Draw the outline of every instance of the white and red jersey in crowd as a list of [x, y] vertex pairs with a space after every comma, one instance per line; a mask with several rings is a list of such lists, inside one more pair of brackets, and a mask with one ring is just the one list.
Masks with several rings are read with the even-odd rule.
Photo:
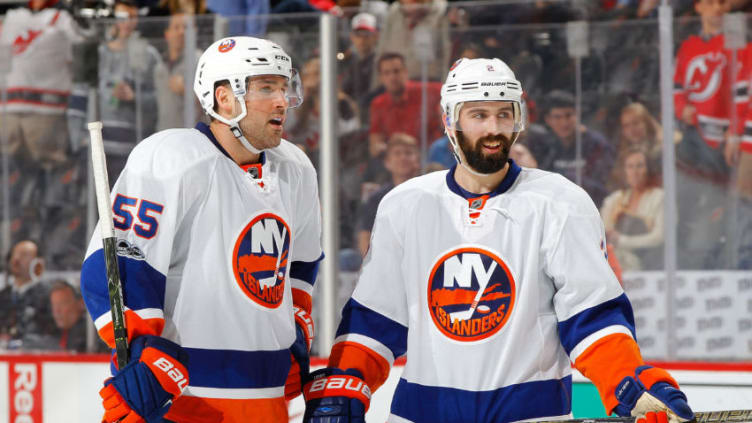
[[702, 137], [709, 146], [717, 148], [724, 139], [731, 121], [736, 119], [737, 125], [736, 134], [740, 134], [749, 98], [748, 92], [749, 82], [746, 76], [748, 68], [745, 64], [747, 54], [745, 49], [736, 50], [736, 69], [732, 72], [733, 51], [724, 48], [724, 35], [720, 34], [708, 39], [697, 35], [691, 36], [682, 43], [677, 54], [674, 81], [674, 100], [676, 116], [681, 119], [684, 108], [689, 105], [695, 107], [696, 114], [693, 122]]
[[49, 8], [38, 11], [33, 11], [27, 8], [17, 8], [7, 12], [0, 35], [0, 44], [11, 49], [11, 60], [10, 71], [7, 77], [7, 110], [11, 112], [25, 112], [61, 114], [65, 111], [72, 84], [72, 44], [81, 40], [74, 21], [68, 12], [59, 9]]

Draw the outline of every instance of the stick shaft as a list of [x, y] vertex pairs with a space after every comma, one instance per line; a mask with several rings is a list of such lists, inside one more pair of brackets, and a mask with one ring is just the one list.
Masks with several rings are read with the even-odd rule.
[[[752, 423], [752, 409], [748, 410], [733, 410], [713, 411], [699, 412], [695, 413], [695, 423]], [[608, 417], [606, 418], [587, 418], [564, 420], [553, 422], [537, 422], [540, 423], [635, 423], [635, 417]]]
[[121, 282], [117, 257], [117, 239], [114, 233], [109, 186], [102, 136], [102, 122], [92, 122], [87, 125], [90, 134], [93, 174], [95, 183], [97, 203], [99, 215], [99, 229], [103, 244], [103, 249], [107, 280], [116, 353], [116, 360], [120, 370], [128, 363], [128, 342], [125, 321]]

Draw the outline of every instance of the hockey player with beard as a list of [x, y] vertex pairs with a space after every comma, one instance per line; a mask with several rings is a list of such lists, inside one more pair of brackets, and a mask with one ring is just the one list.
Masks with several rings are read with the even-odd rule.
[[307, 403], [304, 421], [310, 423], [363, 422], [372, 392], [385, 382], [394, 359], [407, 354], [408, 359], [392, 400], [389, 422], [507, 422], [562, 419], [571, 416], [571, 363], [597, 386], [607, 412], [635, 416], [650, 422], [684, 422], [694, 418], [685, 396], [667, 371], [645, 364], [636, 343], [632, 309], [605, 257], [604, 229], [597, 208], [582, 189], [558, 174], [520, 167], [507, 157], [525, 122], [521, 86], [508, 66], [498, 59], [461, 59], [453, 66], [442, 89], [443, 120], [458, 164], [448, 171], [437, 172], [409, 180], [388, 193], [379, 205], [370, 246], [357, 286], [343, 313], [327, 368], [314, 372], [304, 388]]
[[[310, 343], [312, 338], [311, 295], [321, 254], [321, 230], [316, 171], [300, 149], [280, 137], [288, 109], [303, 102], [300, 81], [289, 56], [275, 43], [251, 37], [231, 37], [214, 42], [199, 58], [193, 89], [212, 122], [208, 125], [200, 123], [193, 129], [168, 129], [146, 139], [135, 148], [113, 189], [113, 208], [130, 352], [129, 364], [116, 370], [100, 392], [105, 410], [104, 422], [143, 422], [236, 423], [249, 421], [282, 422], [288, 421], [286, 400], [301, 393], [301, 374], [307, 374]], [[101, 337], [110, 345], [114, 345], [101, 240], [98, 233], [93, 236], [81, 273], [84, 299]]]

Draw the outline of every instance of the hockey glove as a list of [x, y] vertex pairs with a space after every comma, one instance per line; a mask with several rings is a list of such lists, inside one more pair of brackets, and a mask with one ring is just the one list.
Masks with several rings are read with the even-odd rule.
[[135, 423], [145, 421], [149, 423], [162, 422], [174, 399], [181, 395], [188, 384], [187, 355], [180, 346], [166, 339], [150, 335], [145, 335], [134, 339], [130, 347], [130, 361], [124, 368], [117, 371], [113, 377], [106, 380], [104, 388], [100, 390], [105, 412], [103, 422], [110, 423], [114, 422]]
[[365, 423], [365, 414], [369, 406], [371, 395], [370, 389], [363, 379], [359, 371], [352, 369], [343, 370], [335, 368], [324, 368], [311, 373], [310, 378], [306, 384], [303, 391], [306, 402], [306, 407], [303, 423]]
[[638, 423], [677, 423], [689, 421], [694, 419], [694, 414], [688, 405], [686, 396], [678, 387], [673, 379], [665, 370], [646, 365], [636, 368], [635, 377], [627, 376], [618, 384], [615, 395], [619, 403], [614, 410], [619, 416], [634, 416], [638, 418]]
[[310, 371], [310, 365], [309, 354], [314, 335], [314, 327], [313, 320], [309, 313], [304, 309], [294, 305], [294, 312], [296, 327], [296, 340], [290, 348], [292, 363], [285, 387], [285, 397], [288, 401], [293, 399], [302, 393], [302, 381], [307, 378]]

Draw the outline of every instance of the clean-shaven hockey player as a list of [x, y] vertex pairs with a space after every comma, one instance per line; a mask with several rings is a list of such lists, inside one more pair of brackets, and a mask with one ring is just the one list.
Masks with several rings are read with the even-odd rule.
[[[312, 335], [311, 294], [321, 255], [320, 218], [316, 172], [302, 151], [280, 136], [288, 108], [302, 103], [300, 81], [288, 55], [273, 42], [249, 37], [234, 37], [216, 41], [200, 56], [193, 88], [204, 110], [213, 118], [210, 126], [200, 123], [193, 129], [175, 129], [158, 132], [135, 147], [113, 190], [113, 208], [131, 359], [130, 363], [107, 380], [102, 391], [106, 422], [245, 422], [250, 421], [287, 422], [286, 399], [300, 393], [300, 373], [308, 374], [308, 351]], [[94, 234], [81, 273], [85, 301], [103, 340], [114, 346], [100, 235]]]
[[391, 403], [390, 422], [502, 422], [568, 418], [571, 414], [571, 362], [596, 385], [607, 410], [622, 415], [649, 416], [648, 420], [682, 422], [693, 418], [685, 397], [667, 371], [644, 364], [635, 340], [632, 309], [605, 257], [604, 229], [597, 209], [584, 191], [558, 174], [520, 167], [507, 157], [525, 122], [521, 85], [501, 59], [462, 59], [453, 66], [441, 91], [444, 121], [458, 164], [448, 171], [437, 172], [409, 180], [388, 193], [379, 205], [370, 247], [356, 289], [344, 309], [327, 368], [313, 373], [303, 392], [307, 400], [305, 422], [362, 422], [371, 392], [385, 381], [394, 358], [407, 355], [407, 362]]

